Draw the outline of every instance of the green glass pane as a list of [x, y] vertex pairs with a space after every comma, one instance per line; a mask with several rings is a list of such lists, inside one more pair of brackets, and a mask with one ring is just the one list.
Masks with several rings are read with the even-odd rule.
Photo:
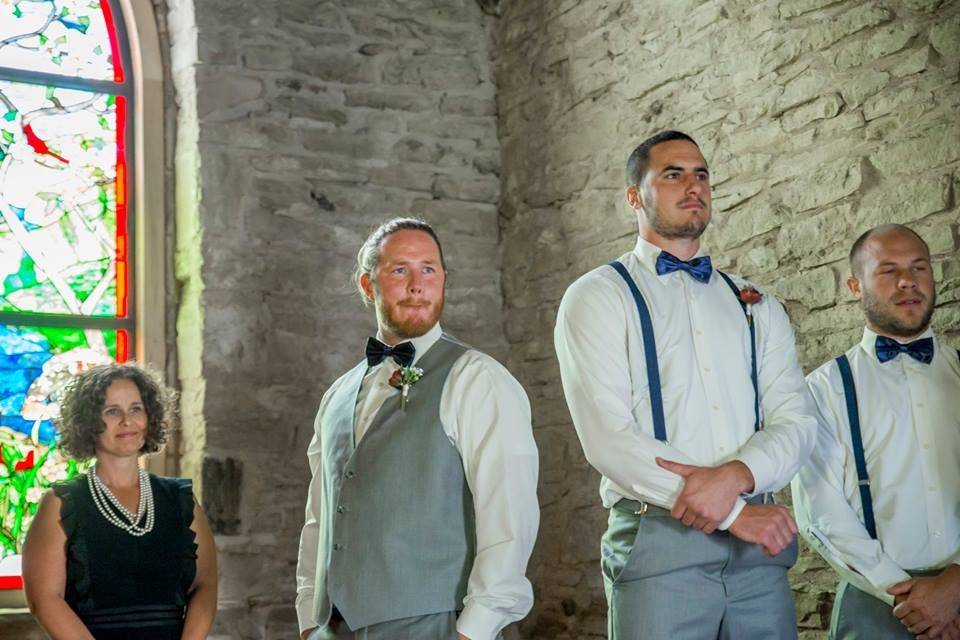
[[15, 117], [0, 120], [0, 310], [102, 316], [113, 316], [117, 313], [116, 286], [116, 106], [109, 95], [0, 81], [0, 106]]

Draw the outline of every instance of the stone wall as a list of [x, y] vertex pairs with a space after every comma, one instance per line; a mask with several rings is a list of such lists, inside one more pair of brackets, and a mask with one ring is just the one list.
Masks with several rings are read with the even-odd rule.
[[500, 155], [496, 133], [495, 100], [486, 19], [474, 0], [345, 0], [334, 2], [226, 0], [169, 0], [173, 75], [178, 105], [176, 165], [177, 277], [179, 285], [178, 354], [184, 418], [181, 472], [196, 479], [220, 549], [220, 611], [215, 632], [233, 638], [295, 638], [294, 572], [309, 473], [305, 454], [317, 406], [324, 390], [361, 357], [365, 336], [375, 330], [372, 312], [363, 307], [349, 280], [361, 240], [384, 218], [413, 213], [434, 222], [446, 244], [450, 271], [445, 328], [500, 358], [508, 353], [502, 330], [498, 213]]
[[[665, 128], [682, 129], [700, 140], [713, 174], [715, 219], [704, 241], [721, 268], [745, 275], [783, 299], [797, 330], [802, 364], [807, 371], [852, 345], [861, 331], [861, 315], [845, 289], [845, 255], [854, 238], [868, 226], [891, 221], [909, 223], [931, 244], [940, 291], [935, 328], [960, 345], [960, 256], [957, 252], [960, 84], [960, 4], [935, 0], [857, 2], [830, 0], [700, 1], [531, 0], [503, 4], [495, 51], [502, 164], [501, 214], [505, 324], [511, 367], [530, 393], [541, 456], [542, 529], [532, 568], [538, 598], [535, 610], [522, 625], [524, 638], [605, 638], [605, 605], [598, 565], [598, 545], [605, 518], [597, 493], [598, 475], [586, 464], [564, 403], [552, 341], [556, 309], [566, 287], [580, 274], [632, 248], [636, 222], [623, 202], [623, 166], [630, 151], [643, 138]], [[807, 551], [793, 572], [803, 638], [822, 638], [829, 619], [834, 575]]]

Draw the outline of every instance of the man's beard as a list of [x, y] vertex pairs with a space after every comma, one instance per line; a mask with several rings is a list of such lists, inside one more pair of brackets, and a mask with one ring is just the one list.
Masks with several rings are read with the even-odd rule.
[[441, 297], [439, 301], [433, 305], [432, 313], [425, 318], [415, 318], [404, 321], [397, 318], [395, 312], [403, 303], [388, 307], [382, 304], [381, 299], [377, 300], [378, 315], [383, 328], [395, 337], [404, 340], [420, 337], [428, 332], [440, 319], [444, 306], [445, 298]]
[[684, 223], [674, 224], [669, 223], [662, 219], [658, 208], [654, 205], [644, 209], [647, 221], [650, 227], [660, 236], [667, 239], [697, 239], [703, 234], [708, 224], [708, 220], [702, 220], [699, 218], [694, 218]]
[[922, 316], [917, 322], [908, 325], [886, 310], [884, 304], [879, 299], [867, 290], [862, 290], [861, 303], [864, 313], [869, 323], [889, 335], [907, 338], [917, 335], [923, 331], [929, 326], [934, 310], [936, 299], [935, 293], [927, 302], [928, 306]]

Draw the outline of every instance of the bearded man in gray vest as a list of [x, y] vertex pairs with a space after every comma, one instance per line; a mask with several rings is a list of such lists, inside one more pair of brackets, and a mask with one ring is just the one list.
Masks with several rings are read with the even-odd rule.
[[442, 332], [440, 325], [447, 272], [439, 239], [429, 224], [409, 217], [386, 222], [372, 233], [359, 251], [356, 280], [364, 299], [375, 307], [379, 335], [368, 340], [365, 358], [333, 384], [322, 398], [308, 455], [312, 473], [297, 569], [297, 609], [302, 638], [381, 640], [494, 640], [506, 625], [525, 616], [532, 606], [532, 587], [524, 575], [540, 521], [537, 499], [538, 454], [532, 435], [529, 403], [521, 386], [499, 362]]
[[837, 571], [841, 579], [833, 609], [830, 637], [836, 640], [908, 640], [915, 638], [960, 639], [960, 354], [930, 328], [937, 300], [929, 247], [917, 233], [902, 224], [887, 224], [869, 230], [858, 238], [850, 251], [849, 291], [859, 302], [866, 320], [861, 340], [834, 360], [829, 360], [806, 378], [821, 415], [817, 444], [808, 462], [792, 483], [798, 525], [805, 538]]

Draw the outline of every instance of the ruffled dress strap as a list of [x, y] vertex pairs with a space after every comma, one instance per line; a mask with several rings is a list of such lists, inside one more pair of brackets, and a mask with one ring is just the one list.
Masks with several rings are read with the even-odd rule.
[[192, 488], [192, 479], [151, 476], [156, 486], [160, 487], [170, 495], [178, 506], [179, 520], [182, 524], [178, 538], [178, 546], [181, 563], [180, 585], [183, 594], [188, 594], [196, 576], [196, 564], [198, 544], [196, 542], [196, 533], [191, 527], [194, 517], [194, 496]]
[[89, 492], [86, 474], [81, 474], [70, 480], [54, 483], [51, 488], [61, 501], [60, 518], [61, 525], [66, 535], [67, 577], [65, 599], [80, 611], [92, 609], [93, 605], [90, 589], [90, 570], [85, 527], [81, 524], [83, 508], [79, 502], [88, 499]]

